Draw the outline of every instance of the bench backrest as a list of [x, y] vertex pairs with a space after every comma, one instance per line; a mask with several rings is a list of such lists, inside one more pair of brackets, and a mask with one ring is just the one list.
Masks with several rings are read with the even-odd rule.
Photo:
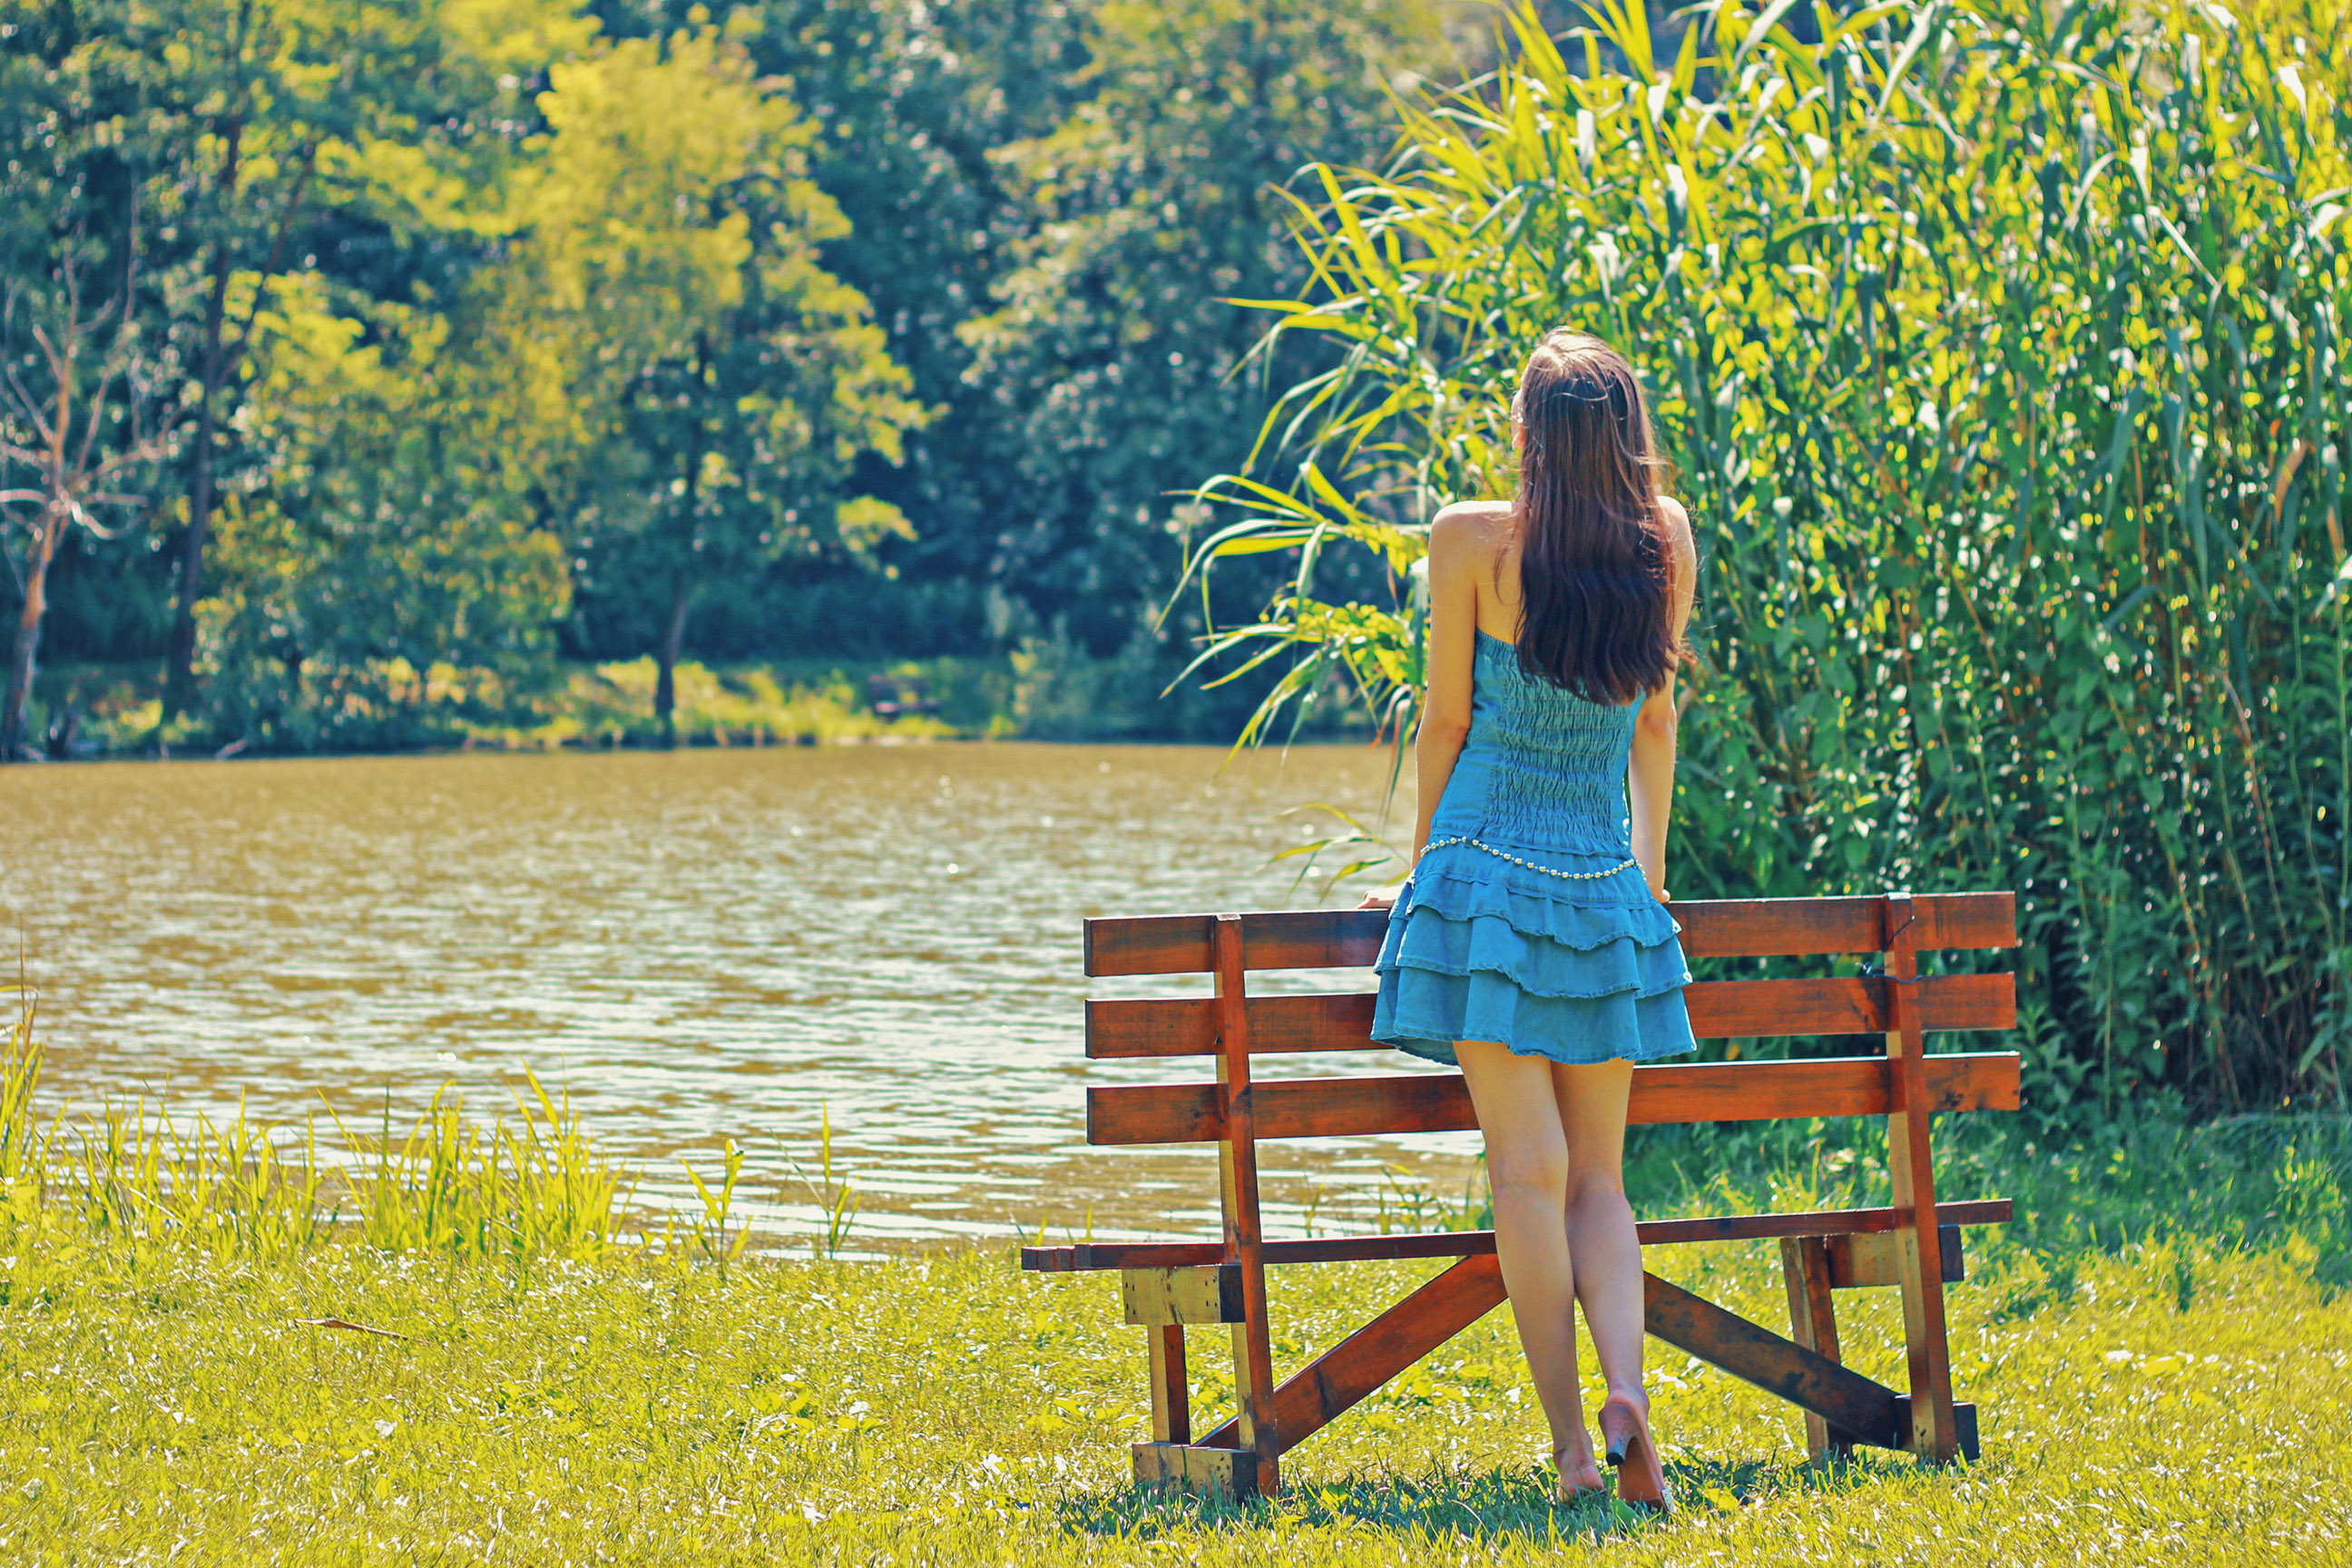
[[[1217, 996], [1089, 1001], [1087, 1011], [1086, 1055], [1097, 1059], [1220, 1056], [1231, 1068], [1234, 1056], [1388, 1049], [1369, 1039], [1373, 1001], [1370, 993], [1247, 995], [1249, 972], [1368, 966], [1376, 957], [1388, 918], [1380, 911], [1349, 910], [1089, 919], [1086, 923], [1086, 971], [1090, 977], [1207, 973], [1218, 980]], [[2005, 892], [1675, 902], [1687, 957], [1886, 954], [1898, 975], [1919, 952], [2015, 947], [2014, 896]], [[2009, 973], [1962, 973], [1900, 981], [1883, 975], [1696, 982], [1685, 992], [1694, 1033], [1701, 1039], [1889, 1034], [1902, 1027], [1896, 987], [1907, 984], [1916, 1027], [1926, 1032], [2006, 1030], [2015, 1026], [2014, 978]], [[1634, 1074], [1628, 1120], [1637, 1124], [1886, 1114], [1894, 1108], [1887, 1058], [1868, 1057], [1641, 1066]], [[1250, 1087], [1248, 1138], [1367, 1136], [1466, 1129], [1476, 1125], [1459, 1075], [1407, 1074], [1258, 1081]], [[1087, 1140], [1096, 1145], [1221, 1141], [1229, 1135], [1217, 1081], [1090, 1088]], [[2017, 1109], [2020, 1063], [2014, 1053], [1932, 1054], [1923, 1062], [1934, 1110]]]

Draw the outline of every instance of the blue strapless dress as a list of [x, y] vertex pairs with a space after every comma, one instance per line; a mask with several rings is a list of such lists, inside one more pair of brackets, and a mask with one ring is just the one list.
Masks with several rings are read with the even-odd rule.
[[1480, 631], [1475, 660], [1473, 718], [1464, 747], [1436, 809], [1428, 847], [1393, 907], [1377, 964], [1380, 984], [1371, 1038], [1429, 1059], [1454, 1064], [1456, 1040], [1499, 1042], [1516, 1053], [1579, 1065], [1615, 1058], [1641, 1061], [1695, 1048], [1681, 990], [1690, 980], [1675, 921], [1632, 861], [1625, 775], [1639, 704], [1605, 707], [1523, 673], [1513, 647]]

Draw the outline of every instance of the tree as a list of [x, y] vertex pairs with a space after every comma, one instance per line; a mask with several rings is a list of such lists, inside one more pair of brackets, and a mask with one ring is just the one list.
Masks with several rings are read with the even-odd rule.
[[[544, 0], [499, 0], [478, 7], [419, 6], [391, 0], [168, 0], [125, 13], [110, 45], [122, 74], [140, 84], [151, 138], [169, 146], [182, 224], [194, 252], [199, 285], [187, 292], [186, 357], [193, 368], [187, 499], [164, 699], [165, 718], [188, 707], [194, 692], [197, 606], [204, 595], [205, 556], [220, 486], [224, 401], [245, 374], [258, 321], [287, 273], [315, 265], [300, 246], [307, 227], [333, 209], [379, 213], [389, 183], [451, 218], [451, 194], [435, 189], [439, 145], [500, 139], [480, 118], [501, 96], [491, 79], [512, 62], [583, 45], [592, 26]], [[464, 169], [478, 184], [495, 184], [495, 168]]]
[[566, 611], [569, 585], [561, 538], [541, 524], [538, 494], [571, 448], [530, 384], [463, 307], [449, 314], [377, 300], [331, 298], [328, 284], [314, 274], [290, 277], [256, 323], [256, 363], [266, 369], [247, 390], [246, 425], [256, 479], [223, 499], [213, 593], [200, 608], [199, 647], [209, 672], [206, 708], [222, 731], [267, 749], [388, 748], [458, 740], [468, 723], [514, 723], [553, 677], [551, 624]]
[[0, 763], [26, 755], [28, 703], [46, 617], [49, 571], [70, 531], [109, 536], [135, 519], [142, 498], [125, 487], [163, 454], [167, 371], [141, 333], [142, 185], [138, 165], [126, 153], [121, 99], [89, 65], [68, 21], [52, 16], [45, 26], [12, 28], [0, 59], [0, 514], [6, 525], [0, 544], [20, 597], [4, 700], [0, 699]]
[[[958, 334], [976, 353], [971, 379], [991, 389], [1031, 503], [1001, 535], [997, 570], [1044, 614], [1063, 614], [1095, 653], [1108, 653], [1133, 634], [1140, 610], [1163, 594], [1176, 564], [1181, 492], [1247, 459], [1263, 401], [1245, 365], [1261, 332], [1257, 319], [1233, 300], [1287, 296], [1306, 282], [1304, 261], [1290, 238], [1286, 189], [1308, 163], [1377, 162], [1396, 136], [1391, 86], [1447, 59], [1432, 6], [1403, 0], [1365, 5], [1318, 0], [1113, 0], [1094, 12], [1084, 83], [1092, 92], [1053, 133], [1004, 147], [995, 154], [1029, 213], [1015, 267], [995, 284], [995, 310], [963, 323]], [[1312, 355], [1280, 367], [1297, 375]]]
[[[300, 36], [261, 60], [274, 70], [338, 59], [341, 83], [373, 92], [304, 113], [254, 89], [276, 119], [243, 129], [244, 189], [270, 226], [266, 246], [206, 195], [224, 177], [200, 114], [158, 112], [163, 145], [205, 153], [183, 164], [179, 193], [199, 215], [179, 320], [193, 360], [219, 373], [192, 375], [195, 454], [175, 675], [208, 672], [207, 713], [215, 728], [259, 745], [394, 745], [447, 738], [452, 717], [504, 717], [552, 672], [548, 622], [564, 613], [568, 594], [561, 541], [542, 528], [544, 498], [574, 444], [575, 421], [543, 351], [502, 338], [485, 276], [496, 274], [518, 228], [535, 74], [591, 43], [593, 26], [547, 0], [496, 0], [427, 16], [344, 6], [326, 24], [283, 5], [269, 16]], [[316, 176], [262, 200], [273, 164], [253, 161], [270, 136], [315, 156]], [[233, 440], [205, 436], [207, 399], [234, 431]], [[265, 265], [222, 271], [247, 241]], [[207, 588], [190, 577], [212, 544]]]
[[29, 468], [34, 484], [0, 489], [0, 510], [25, 531], [22, 556], [7, 554], [21, 598], [0, 724], [0, 762], [15, 762], [26, 752], [26, 719], [46, 607], [46, 578], [63, 537], [74, 526], [109, 536], [108, 515], [130, 521], [144, 499], [120, 487], [163, 455], [163, 443], [148, 424], [152, 388], [144, 384], [134, 312], [136, 224], [121, 246], [121, 282], [110, 299], [85, 299], [86, 249], [76, 236], [58, 257], [53, 289], [43, 293], [11, 281], [0, 310], [0, 463]]
[[863, 297], [819, 265], [816, 247], [847, 230], [838, 207], [807, 176], [813, 130], [776, 83], [757, 81], [741, 47], [704, 27], [657, 39], [628, 39], [557, 70], [541, 105], [551, 131], [531, 198], [531, 230], [520, 264], [504, 279], [519, 313], [541, 316], [534, 331], [569, 345], [573, 397], [592, 430], [575, 494], [598, 551], [662, 604], [655, 708], [666, 742], [674, 739], [674, 672], [695, 593], [716, 574], [740, 572], [793, 551], [857, 550], [908, 525], [888, 502], [843, 493], [852, 462], [864, 451], [899, 460], [899, 434], [924, 418]]
[[842, 208], [850, 229], [824, 244], [824, 265], [867, 297], [893, 358], [908, 368], [915, 395], [936, 417], [907, 436], [905, 462], [861, 461], [856, 487], [900, 508], [918, 526], [919, 538], [887, 541], [877, 551], [915, 591], [940, 589], [956, 624], [924, 628], [925, 639], [978, 653], [992, 644], [990, 613], [1002, 537], [1034, 503], [1019, 466], [1008, 457], [1022, 434], [1015, 416], [976, 368], [979, 353], [958, 335], [962, 323], [991, 310], [995, 288], [1019, 265], [1035, 213], [1022, 197], [1020, 174], [992, 154], [1003, 146], [1049, 134], [1094, 88], [1083, 80], [1093, 5], [1053, 0], [771, 0], [757, 8], [764, 25], [745, 42], [760, 69], [787, 79], [795, 100], [823, 132], [810, 149], [812, 174]]

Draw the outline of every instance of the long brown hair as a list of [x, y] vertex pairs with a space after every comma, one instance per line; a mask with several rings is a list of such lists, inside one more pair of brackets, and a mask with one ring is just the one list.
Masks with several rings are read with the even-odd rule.
[[1659, 687], [1687, 656], [1672, 626], [1673, 553], [1659, 500], [1663, 468], [1640, 384], [1629, 362], [1597, 337], [1562, 330], [1549, 334], [1527, 361], [1512, 408], [1522, 427], [1517, 524], [1520, 551], [1520, 620], [1516, 645], [1524, 672], [1600, 703], [1624, 704]]

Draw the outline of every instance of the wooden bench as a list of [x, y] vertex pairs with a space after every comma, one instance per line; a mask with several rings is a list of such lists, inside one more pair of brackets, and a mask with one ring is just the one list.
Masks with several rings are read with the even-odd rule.
[[[1213, 1056], [1214, 1080], [1088, 1089], [1089, 1143], [1217, 1142], [1224, 1234], [1219, 1241], [1024, 1247], [1025, 1270], [1119, 1270], [1127, 1321], [1148, 1331], [1153, 1440], [1133, 1447], [1138, 1478], [1236, 1498], [1276, 1489], [1280, 1457], [1506, 1299], [1491, 1231], [1272, 1240], [1262, 1236], [1256, 1144], [1260, 1139], [1395, 1134], [1472, 1129], [1475, 1119], [1460, 1075], [1423, 1073], [1254, 1081], [1254, 1056], [1370, 1049], [1370, 994], [1248, 994], [1249, 972], [1366, 966], [1376, 957], [1386, 917], [1372, 911], [1093, 919], [1086, 921], [1086, 971], [1090, 977], [1204, 973], [1214, 978], [1213, 997], [1089, 1001], [1085, 1051], [1091, 1059]], [[1926, 1033], [2010, 1029], [2015, 1023], [2014, 981], [2009, 973], [1919, 975], [1918, 952], [2016, 946], [2013, 898], [2002, 892], [1676, 903], [1689, 957], [1882, 954], [1872, 974], [1695, 983], [1685, 993], [1695, 1034], [1703, 1038], [1884, 1035], [1884, 1055], [1637, 1067], [1628, 1120], [1643, 1124], [1884, 1115], [1894, 1203], [1886, 1207], [1643, 1221], [1643, 1244], [1779, 1238], [1793, 1326], [1789, 1339], [1645, 1274], [1647, 1331], [1799, 1406], [1814, 1455], [1865, 1445], [1904, 1450], [1937, 1464], [1979, 1452], [1974, 1405], [1953, 1401], [1942, 1288], [1964, 1276], [1958, 1226], [2008, 1220], [2007, 1199], [1938, 1204], [1934, 1194], [1930, 1113], [2018, 1106], [2016, 1054], [1927, 1054]], [[1420, 1258], [1459, 1259], [1304, 1368], [1277, 1383], [1272, 1364], [1265, 1270], [1267, 1265]], [[1888, 1388], [1841, 1364], [1832, 1293], [1876, 1285], [1902, 1289], [1909, 1392]], [[1239, 1412], [1196, 1438], [1187, 1394], [1186, 1327], [1231, 1325]]]

